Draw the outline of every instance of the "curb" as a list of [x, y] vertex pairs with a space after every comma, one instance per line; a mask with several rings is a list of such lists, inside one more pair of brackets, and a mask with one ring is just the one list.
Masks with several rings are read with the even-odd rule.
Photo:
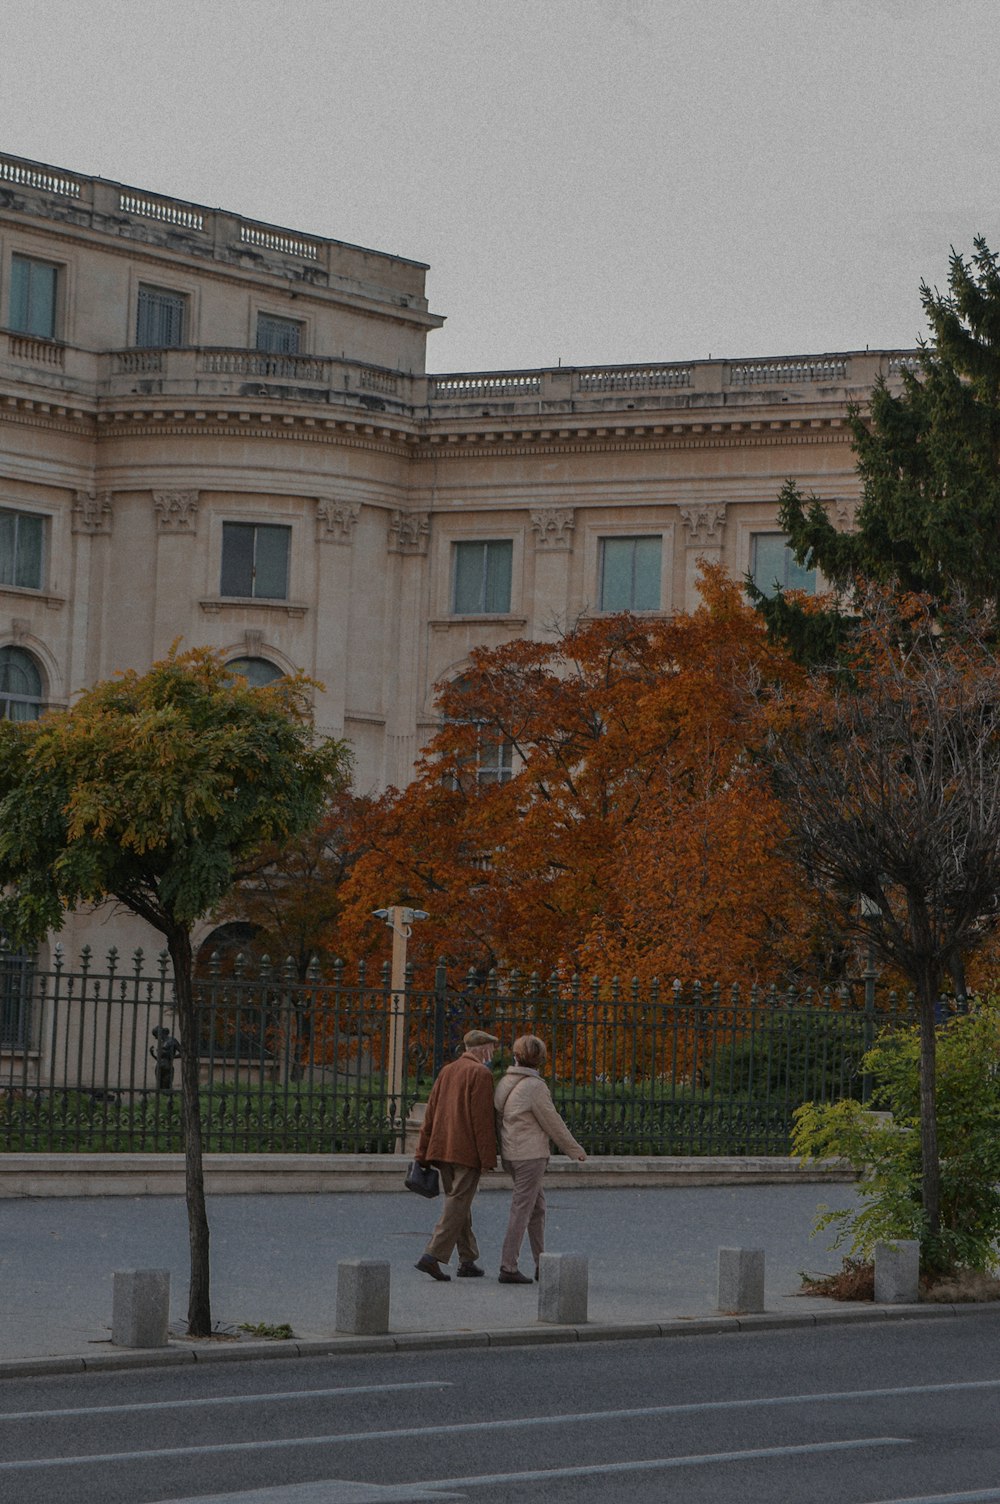
[[[597, 1156], [581, 1164], [554, 1155], [547, 1170], [547, 1183], [579, 1189], [734, 1185], [741, 1184], [815, 1184], [856, 1181], [856, 1172], [839, 1162], [803, 1165], [792, 1156], [619, 1156]], [[184, 1156], [158, 1153], [48, 1154], [16, 1151], [0, 1154], [0, 1199], [21, 1198], [185, 1195]], [[209, 1195], [314, 1194], [403, 1190], [409, 1155], [207, 1154], [203, 1155], [205, 1187]], [[479, 1191], [509, 1190], [509, 1179], [501, 1170], [484, 1173]]]
[[853, 1307], [842, 1311], [795, 1313], [778, 1312], [730, 1316], [683, 1318], [647, 1323], [589, 1323], [577, 1326], [540, 1325], [531, 1327], [459, 1332], [400, 1332], [374, 1336], [343, 1336], [264, 1342], [237, 1342], [199, 1347], [177, 1340], [163, 1349], [114, 1349], [87, 1355], [0, 1359], [0, 1380], [202, 1364], [234, 1363], [262, 1359], [294, 1359], [461, 1349], [680, 1338], [688, 1336], [751, 1334], [755, 1332], [878, 1323], [884, 1321], [928, 1320], [1000, 1314], [1000, 1302]]

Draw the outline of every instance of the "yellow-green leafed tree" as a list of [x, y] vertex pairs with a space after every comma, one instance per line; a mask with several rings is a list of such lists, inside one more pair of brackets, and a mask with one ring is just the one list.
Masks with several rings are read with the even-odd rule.
[[331, 795], [346, 783], [349, 756], [342, 743], [316, 739], [310, 718], [310, 680], [295, 675], [255, 689], [231, 673], [217, 654], [204, 648], [172, 654], [142, 675], [129, 671], [84, 693], [72, 708], [29, 723], [0, 722], [0, 926], [19, 944], [34, 941], [61, 925], [66, 911], [112, 899], [163, 934], [172, 964], [182, 1050], [182, 1102], [191, 1267], [188, 1318], [191, 1335], [210, 1333], [209, 1236], [204, 1197], [198, 1081], [198, 1036], [192, 992], [192, 926], [216, 905], [254, 861], [262, 844], [280, 841], [313, 825]]

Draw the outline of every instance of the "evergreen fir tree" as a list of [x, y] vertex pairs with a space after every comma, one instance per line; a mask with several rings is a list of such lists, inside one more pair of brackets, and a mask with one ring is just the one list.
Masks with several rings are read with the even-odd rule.
[[798, 658], [815, 663], [828, 656], [849, 627], [851, 595], [859, 577], [924, 594], [942, 602], [960, 596], [973, 605], [1000, 599], [1000, 259], [979, 236], [970, 262], [952, 250], [947, 295], [922, 284], [920, 294], [931, 336], [921, 347], [917, 369], [902, 371], [902, 391], [896, 396], [882, 377], [875, 386], [867, 414], [852, 406], [849, 416], [862, 492], [854, 533], [837, 532], [818, 496], [804, 496], [790, 480], [781, 493], [780, 523], [798, 562], [818, 566], [839, 594], [840, 605], [830, 613], [809, 613], [780, 595], [768, 600], [754, 589], [749, 592], [774, 633], [789, 643]]

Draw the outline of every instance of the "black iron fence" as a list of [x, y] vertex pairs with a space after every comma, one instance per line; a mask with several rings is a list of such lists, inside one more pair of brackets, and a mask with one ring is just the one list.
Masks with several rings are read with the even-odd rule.
[[[880, 1026], [914, 1020], [910, 1000], [878, 989], [872, 973], [856, 985], [816, 991], [584, 983], [574, 978], [470, 976], [454, 981], [439, 967], [433, 989], [415, 988], [409, 976], [394, 989], [387, 970], [349, 976], [341, 965], [300, 978], [290, 969], [238, 965], [230, 976], [215, 965], [196, 985], [205, 1148], [225, 1152], [391, 1152], [402, 1146], [406, 1124], [469, 1027], [487, 1027], [503, 1041], [493, 1066], [505, 1068], [515, 1036], [532, 1031], [547, 1040], [552, 1094], [575, 1135], [591, 1154], [787, 1154], [792, 1114], [800, 1102], [868, 1096], [860, 1061]], [[181, 1146], [179, 1042], [166, 957], [150, 968], [139, 951], [125, 967], [113, 951], [100, 969], [86, 950], [76, 971], [67, 969], [57, 948], [52, 968], [40, 969], [31, 958], [0, 951], [0, 1149], [38, 1151], [177, 1151]]]

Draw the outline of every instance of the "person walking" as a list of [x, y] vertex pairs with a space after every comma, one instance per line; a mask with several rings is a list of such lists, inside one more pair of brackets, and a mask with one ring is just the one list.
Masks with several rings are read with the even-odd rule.
[[464, 1053], [442, 1069], [433, 1085], [414, 1158], [421, 1164], [434, 1164], [439, 1170], [445, 1198], [442, 1212], [425, 1250], [415, 1267], [438, 1281], [449, 1281], [451, 1276], [443, 1270], [457, 1245], [459, 1260], [457, 1277], [481, 1277], [485, 1272], [476, 1262], [480, 1252], [472, 1227], [472, 1205], [482, 1171], [496, 1167], [497, 1149], [493, 1095], [493, 1078], [488, 1066], [499, 1040], [483, 1030], [474, 1029], [463, 1035]]
[[535, 1263], [535, 1281], [539, 1276], [539, 1258], [544, 1249], [545, 1203], [543, 1179], [550, 1152], [550, 1140], [569, 1157], [583, 1163], [587, 1156], [581, 1145], [576, 1141], [553, 1104], [549, 1089], [541, 1074], [547, 1058], [546, 1044], [537, 1036], [524, 1035], [513, 1042], [514, 1062], [497, 1086], [494, 1100], [500, 1132], [502, 1165], [513, 1177], [513, 1195], [501, 1256], [499, 1283], [532, 1284], [531, 1280], [517, 1268], [526, 1229]]

